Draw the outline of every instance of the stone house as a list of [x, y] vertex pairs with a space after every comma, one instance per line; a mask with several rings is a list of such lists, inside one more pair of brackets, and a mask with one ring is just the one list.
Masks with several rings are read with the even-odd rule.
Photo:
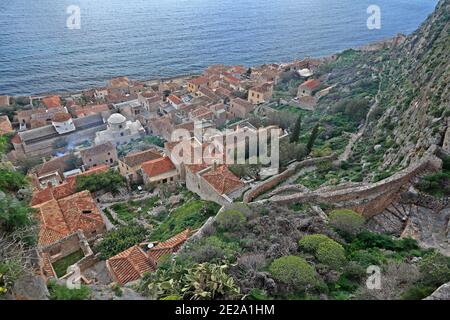
[[273, 94], [273, 84], [271, 83], [264, 83], [264, 84], [254, 87], [250, 88], [248, 95], [248, 101], [252, 103], [253, 104], [258, 104], [266, 102], [268, 102], [271, 98]]
[[179, 176], [178, 172], [175, 166], [172, 162], [169, 157], [161, 157], [161, 158], [145, 162], [141, 166], [142, 173], [144, 184], [149, 185], [154, 185], [168, 183], [177, 181]]
[[229, 111], [233, 117], [234, 118], [236, 118], [245, 119], [254, 108], [253, 104], [247, 101], [240, 98], [230, 99], [230, 104]]
[[162, 155], [155, 150], [151, 149], [131, 154], [128, 155], [119, 160], [119, 168], [120, 174], [126, 178], [132, 183], [141, 183], [143, 180], [141, 169], [142, 169], [142, 164], [149, 161], [153, 160], [160, 159]]
[[300, 98], [306, 96], [312, 96], [314, 92], [321, 84], [320, 80], [316, 79], [311, 79], [301, 84], [298, 88], [298, 92], [297, 96]]
[[202, 199], [215, 202], [221, 205], [228, 205], [243, 194], [245, 190], [245, 184], [228, 169], [226, 165], [213, 165], [209, 166], [204, 164], [192, 165], [186, 165], [186, 185], [187, 189], [199, 195]]
[[97, 166], [107, 164], [105, 165], [111, 166], [118, 162], [118, 156], [117, 151], [115, 145], [111, 142], [106, 142], [101, 144], [93, 146], [89, 148], [81, 150], [80, 153], [81, 158], [85, 167], [85, 168], [89, 169]]
[[188, 81], [188, 90], [189, 92], [194, 94], [198, 92], [201, 87], [208, 87], [209, 81], [209, 79], [208, 78], [204, 76], [199, 76], [201, 77], [198, 77]]

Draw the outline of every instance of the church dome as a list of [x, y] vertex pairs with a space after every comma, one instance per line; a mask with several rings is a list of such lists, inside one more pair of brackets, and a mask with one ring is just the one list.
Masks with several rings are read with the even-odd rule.
[[116, 114], [113, 114], [109, 117], [108, 122], [110, 124], [121, 124], [125, 122], [126, 120], [126, 118], [122, 115], [118, 113], [114, 113]]

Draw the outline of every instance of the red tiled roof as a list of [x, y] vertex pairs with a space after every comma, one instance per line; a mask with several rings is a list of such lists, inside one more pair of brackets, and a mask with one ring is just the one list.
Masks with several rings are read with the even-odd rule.
[[187, 229], [163, 242], [160, 243], [148, 251], [148, 255], [153, 261], [158, 262], [162, 256], [168, 254], [172, 254], [179, 250], [179, 249], [184, 242], [187, 241], [190, 235], [190, 229]]
[[42, 99], [42, 103], [49, 109], [59, 107], [61, 106], [61, 100], [59, 96], [50, 96]]
[[69, 113], [59, 112], [52, 116], [52, 121], [57, 122], [63, 122], [67, 121], [72, 118], [70, 114]]
[[53, 197], [49, 200], [33, 207], [38, 210], [38, 217], [40, 224], [39, 238], [38, 242], [40, 246], [45, 246], [53, 243], [75, 232], [80, 229], [89, 232], [96, 230], [98, 226], [103, 225], [103, 220], [94, 200], [89, 191], [83, 191], [61, 199], [57, 200]]
[[153, 177], [172, 171], [176, 169], [169, 157], [162, 157], [162, 158], [149, 161], [142, 164], [142, 169], [148, 177]]
[[189, 81], [191, 83], [195, 85], [200, 85], [208, 83], [208, 78], [203, 76], [201, 76], [196, 78], [195, 78]]
[[181, 105], [183, 103], [182, 100], [175, 95], [170, 95], [167, 99], [171, 101], [173, 103], [177, 105]]
[[202, 176], [213, 188], [221, 194], [227, 194], [232, 192], [236, 190], [244, 185], [239, 178], [234, 175], [225, 165], [221, 165], [214, 170], [204, 173]]
[[146, 272], [154, 272], [156, 269], [155, 263], [150, 259], [147, 256], [143, 250], [137, 246], [134, 246], [126, 250], [107, 260], [108, 268], [117, 282], [123, 285], [129, 282], [137, 280]]
[[124, 163], [131, 167], [139, 166], [143, 164], [145, 162], [157, 159], [161, 157], [161, 156], [162, 155], [154, 150], [150, 149], [141, 152], [130, 154], [124, 157], [123, 160]]
[[76, 192], [76, 178], [80, 176], [84, 176], [108, 171], [109, 169], [107, 165], [100, 165], [102, 166], [95, 167], [83, 173], [77, 175], [71, 176], [67, 178], [65, 183], [54, 187], [50, 187], [34, 192], [32, 198], [31, 202], [31, 206], [35, 206], [43, 203], [52, 199], [58, 200], [70, 196]]
[[73, 108], [78, 118], [79, 117], [83, 117], [91, 115], [94, 115], [102, 112], [109, 111], [109, 109], [108, 105], [104, 104], [99, 104], [101, 105], [95, 105], [80, 107], [82, 106], [74, 106]]
[[127, 87], [129, 86], [129, 78], [125, 76], [123, 77], [119, 77], [111, 79], [108, 84], [108, 87], [114, 88]]
[[11, 139], [11, 143], [16, 144], [20, 144], [22, 143], [22, 139], [20, 138], [19, 134], [17, 134]]
[[318, 87], [321, 83], [320, 80], [316, 79], [311, 79], [301, 84], [300, 87], [304, 87], [306, 86], [309, 90], [313, 90]]

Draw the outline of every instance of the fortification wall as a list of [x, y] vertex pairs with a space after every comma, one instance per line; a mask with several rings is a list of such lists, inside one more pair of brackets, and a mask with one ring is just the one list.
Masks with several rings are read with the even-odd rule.
[[259, 196], [263, 194], [268, 191], [295, 174], [298, 171], [305, 168], [315, 166], [325, 161], [332, 161], [337, 159], [337, 155], [333, 154], [333, 155], [325, 157], [309, 159], [300, 162], [296, 162], [288, 166], [286, 170], [279, 174], [269, 178], [266, 180], [259, 183], [251, 189], [245, 193], [243, 199], [244, 203], [248, 203], [251, 202]]
[[338, 188], [334, 191], [330, 190], [324, 191], [315, 191], [284, 196], [273, 196], [270, 201], [281, 204], [300, 203], [310, 202], [317, 203], [327, 203], [342, 207], [352, 208], [367, 217], [371, 217], [380, 213], [395, 200], [396, 200], [402, 187], [409, 186], [411, 179], [428, 172], [434, 172], [440, 170], [442, 166], [442, 160], [434, 156], [427, 156], [426, 158], [388, 178], [373, 184], [365, 185], [367, 186], [352, 187], [345, 189]]

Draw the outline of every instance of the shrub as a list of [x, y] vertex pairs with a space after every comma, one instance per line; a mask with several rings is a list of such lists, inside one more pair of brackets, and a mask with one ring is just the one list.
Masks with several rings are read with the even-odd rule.
[[218, 262], [225, 259], [232, 259], [240, 249], [238, 245], [234, 243], [230, 243], [222, 241], [221, 239], [215, 236], [211, 236], [203, 239], [194, 244], [192, 248], [189, 253], [193, 261], [198, 263], [209, 262]]
[[401, 299], [404, 300], [421, 300], [427, 297], [433, 293], [435, 289], [434, 287], [425, 286], [421, 285], [416, 285], [409, 288], [401, 295]]
[[77, 177], [76, 182], [76, 187], [77, 191], [89, 190], [91, 192], [96, 192], [102, 190], [116, 194], [120, 188], [126, 186], [125, 180], [118, 171], [109, 170], [108, 172], [104, 172], [85, 176], [81, 176]]
[[273, 261], [269, 267], [269, 271], [272, 275], [274, 279], [287, 285], [292, 288], [296, 290], [303, 290], [311, 288], [318, 284], [318, 280], [316, 272], [314, 268], [304, 259], [300, 257], [294, 256], [284, 256]]
[[127, 226], [123, 226], [115, 230], [110, 231], [103, 235], [103, 240], [99, 244], [95, 246], [95, 251], [100, 253], [100, 257], [105, 260], [145, 240], [147, 232], [145, 228], [139, 225], [133, 224]]
[[16, 192], [20, 189], [28, 185], [28, 180], [26, 176], [25, 176], [20, 172], [15, 171], [5, 168], [0, 168], [0, 190], [3, 191]]
[[320, 234], [313, 234], [311, 235], [307, 235], [302, 238], [299, 242], [299, 244], [300, 248], [307, 252], [313, 253], [315, 254], [320, 244], [327, 241], [331, 240], [328, 236]]
[[223, 232], [226, 231], [236, 231], [240, 229], [245, 223], [246, 222], [246, 218], [244, 214], [240, 211], [232, 209], [222, 211], [218, 216], [217, 215], [216, 222], [219, 230]]
[[316, 253], [316, 257], [320, 262], [325, 264], [329, 266], [334, 269], [338, 269], [342, 267], [346, 262], [345, 249], [340, 244], [333, 240], [329, 240], [319, 244]]
[[351, 235], [355, 235], [361, 231], [366, 220], [359, 214], [353, 211], [349, 210], [335, 210], [330, 213], [329, 217], [331, 225], [338, 230]]
[[427, 285], [431, 285], [438, 286], [449, 281], [450, 281], [450, 258], [447, 257], [438, 252], [433, 252], [423, 258], [419, 265], [419, 269], [421, 273], [422, 277], [422, 282]]
[[50, 295], [50, 300], [85, 300], [89, 298], [90, 294], [90, 290], [87, 286], [81, 285], [80, 289], [70, 289], [64, 285], [60, 285], [53, 281], [48, 282], [48, 288]]
[[33, 209], [32, 209], [12, 196], [8, 195], [0, 195], [0, 226], [2, 226], [7, 230], [5, 231], [10, 231], [32, 225], [34, 222], [32, 215]]

